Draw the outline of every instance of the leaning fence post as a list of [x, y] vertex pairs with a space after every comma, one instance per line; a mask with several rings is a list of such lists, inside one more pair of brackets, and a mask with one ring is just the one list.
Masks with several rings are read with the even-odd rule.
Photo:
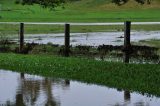
[[24, 44], [24, 23], [20, 23], [20, 33], [19, 37], [20, 43], [19, 49], [20, 53], [22, 52]]
[[131, 22], [130, 21], [126, 21], [124, 24], [124, 49], [123, 60], [125, 63], [129, 63], [130, 54], [131, 50], [130, 52], [131, 49], [130, 38], [130, 36]]
[[64, 54], [67, 58], [69, 56], [70, 46], [70, 24], [65, 24], [65, 49]]

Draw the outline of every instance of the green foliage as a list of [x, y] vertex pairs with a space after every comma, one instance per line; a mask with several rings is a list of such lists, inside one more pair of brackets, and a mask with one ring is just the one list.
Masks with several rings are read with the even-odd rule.
[[68, 0], [71, 1], [81, 1], [79, 0]]
[[158, 0], [154, 1], [151, 5], [146, 5], [142, 6], [134, 2], [134, 4], [130, 4], [133, 2], [128, 2], [128, 4], [124, 6], [115, 6], [114, 4], [107, 0], [81, 0], [76, 2], [72, 2], [64, 3], [65, 10], [64, 8], [63, 10], [61, 6], [54, 8], [55, 11], [50, 11], [50, 9], [46, 8], [42, 8], [41, 6], [36, 4], [32, 5], [20, 5], [14, 4], [15, 0], [0, 0], [2, 9], [0, 12], [0, 16], [2, 17], [0, 21], [23, 22], [29, 21], [32, 22], [107, 22], [116, 21], [121, 22], [126, 20], [137, 21], [160, 21], [160, 14], [159, 7], [160, 1]]
[[137, 91], [144, 94], [145, 93], [160, 96], [160, 77], [159, 79], [160, 73], [160, 65], [147, 64], [141, 65], [143, 64], [128, 64], [109, 62], [98, 61], [86, 59], [70, 58], [39, 55], [28, 55], [8, 54], [4, 54], [0, 53], [0, 68], [10, 70], [17, 71], [25, 73], [40, 75], [49, 77], [57, 77], [66, 79], [70, 79], [82, 81], [96, 84], [105, 85], [110, 87], [114, 87], [127, 90], [133, 91]]
[[[112, 0], [112, 2], [118, 5], [122, 5], [128, 2], [130, 0]], [[141, 4], [145, 4], [146, 1], [148, 5], [149, 4], [151, 3], [151, 0], [135, 0], [136, 2]]]
[[20, 0], [15, 0], [15, 4], [20, 4]]
[[29, 5], [38, 4], [45, 8], [49, 7], [50, 8], [54, 8], [60, 5], [66, 1], [64, 0], [16, 0], [17, 5], [20, 1], [24, 6], [25, 4]]
[[9, 45], [8, 46], [9, 40], [5, 35], [5, 34], [0, 32], [0, 51], [2, 52], [6, 52], [10, 50], [10, 46]]

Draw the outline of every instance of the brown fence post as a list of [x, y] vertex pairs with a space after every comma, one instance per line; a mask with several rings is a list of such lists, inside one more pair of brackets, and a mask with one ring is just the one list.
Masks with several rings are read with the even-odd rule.
[[130, 36], [131, 22], [130, 21], [126, 21], [124, 24], [124, 53], [123, 60], [125, 63], [129, 63], [130, 54], [131, 50], [130, 52], [131, 49], [130, 38]]
[[65, 24], [65, 49], [64, 54], [67, 58], [69, 56], [70, 46], [70, 24]]
[[20, 33], [19, 37], [20, 43], [19, 51], [22, 52], [24, 44], [24, 23], [20, 23]]

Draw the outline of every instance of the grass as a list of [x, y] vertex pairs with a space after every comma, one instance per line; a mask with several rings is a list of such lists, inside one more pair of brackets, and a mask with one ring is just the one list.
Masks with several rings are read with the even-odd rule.
[[[57, 77], [76, 80], [103, 85], [133, 91], [137, 91], [141, 93], [145, 93], [160, 96], [160, 65], [152, 65], [130, 64], [114, 63], [98, 61], [86, 59], [70, 58], [50, 56], [38, 55], [29, 55], [7, 54], [0, 53], [0, 68], [10, 70], [45, 76]], [[15, 5], [13, 0], [0, 0], [0, 21], [6, 22], [10, 21], [11, 22], [15, 21], [18, 22], [26, 21], [27, 22], [120, 22], [128, 20], [133, 21], [160, 21], [160, 0], [154, 0], [151, 5], [139, 5], [132, 1], [127, 4], [120, 7], [113, 4], [105, 0], [82, 0], [75, 2], [70, 2], [64, 5], [66, 9], [62, 9], [61, 7], [56, 8], [55, 11], [51, 11], [48, 9], [44, 9], [37, 5], [30, 6], [26, 5], [25, 6], [19, 5]], [[51, 25], [43, 26], [33, 26], [25, 26], [25, 33], [43, 33], [62, 32], [64, 28], [61, 26], [49, 26]], [[85, 28], [80, 26], [70, 28], [74, 32], [90, 32], [112, 30], [123, 30], [123, 26], [89, 26], [85, 26]], [[0, 30], [2, 34], [17, 34], [20, 26], [10, 25], [0, 25]], [[131, 27], [139, 30], [159, 30], [159, 25], [149, 26], [135, 26]]]
[[138, 43], [141, 45], [147, 45], [159, 48], [158, 53], [159, 55], [160, 53], [160, 39], [152, 39], [148, 40], [142, 40]]
[[[137, 4], [137, 3], [130, 0], [130, 2], [122, 6], [117, 6], [109, 1], [105, 0], [81, 0], [74, 2], [69, 2], [64, 5], [64, 9], [61, 8], [63, 7], [58, 7], [53, 11], [47, 8], [43, 8], [38, 5], [26, 5], [14, 4], [15, 0], [1, 0], [0, 3], [0, 22], [32, 22], [122, 22], [127, 20], [134, 21], [160, 21], [160, 1], [158, 0], [154, 0], [151, 5], [146, 5], [148, 4], [143, 5]], [[62, 26], [46, 25], [25, 25], [25, 33], [53, 33], [64, 32], [64, 27]], [[71, 32], [96, 32], [115, 31], [119, 31], [123, 30], [123, 26], [117, 26], [111, 25], [113, 26], [71, 26]], [[19, 25], [9, 25], [1, 24], [0, 27], [0, 32], [6, 34], [17, 34], [19, 29]], [[155, 30], [160, 30], [160, 25], [134, 25], [133, 27], [132, 25], [132, 30], [148, 30], [146, 31]]]
[[16, 5], [13, 0], [1, 0], [0, 3], [1, 4], [0, 9], [1, 7], [0, 16], [1, 16], [0, 21], [15, 21], [20, 22], [20, 21], [41, 22], [110, 22], [112, 21], [117, 22], [129, 20], [134, 21], [160, 21], [160, 9], [159, 4], [160, 6], [160, 1], [158, 0], [154, 0], [151, 5], [141, 5], [135, 2], [131, 1], [128, 3], [122, 6], [118, 6], [106, 0], [82, 0], [75, 2], [69, 2], [64, 5], [65, 9], [63, 9], [60, 7], [56, 8], [53, 12], [49, 9], [45, 9], [37, 5], [30, 6], [26, 5], [24, 6], [20, 5]]
[[151, 39], [149, 40], [143, 40], [139, 42], [142, 43], [146, 43], [152, 46], [154, 46], [160, 48], [160, 39]]
[[[116, 31], [114, 32], [118, 31], [122, 31], [124, 30], [124, 26], [120, 25], [112, 25], [108, 26], [103, 25], [101, 26], [71, 26], [71, 29], [70, 29], [72, 33], [76, 33], [77, 31], [77, 33], [81, 32], [79, 33], [94, 32], [101, 32]], [[64, 26], [62, 25], [25, 25], [25, 34], [36, 34], [53, 33], [64, 33]], [[0, 27], [0, 33], [1, 33], [0, 35], [16, 35], [14, 34], [18, 35], [20, 25], [19, 27], [19, 25], [7, 24], [1, 24]], [[141, 31], [145, 31], [143, 30], [149, 31], [153, 31], [160, 30], [160, 25], [132, 25], [132, 30]]]
[[85, 82], [90, 83], [98, 84], [116, 88], [128, 90], [133, 91], [137, 91], [143, 94], [146, 93], [146, 94], [150, 94], [158, 96], [160, 96], [160, 65], [152, 64], [128, 64], [109, 62], [98, 61], [86, 59], [82, 59], [70, 57], [71, 58], [60, 57], [41, 55], [25, 55], [4, 53], [0, 53], [0, 69], [4, 69], [16, 71], [24, 73], [34, 74], [43, 76], [52, 77], [56, 77], [60, 78], [76, 80]]

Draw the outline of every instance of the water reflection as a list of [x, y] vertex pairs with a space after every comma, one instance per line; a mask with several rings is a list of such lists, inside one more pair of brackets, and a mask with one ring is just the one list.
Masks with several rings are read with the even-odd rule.
[[42, 81], [42, 86], [44, 91], [45, 91], [46, 98], [46, 102], [45, 103], [44, 102], [45, 106], [58, 106], [60, 103], [56, 101], [52, 93], [52, 81], [54, 80], [48, 80], [50, 79], [46, 78]]
[[131, 99], [130, 95], [130, 92], [128, 91], [124, 91], [124, 98], [125, 102], [130, 102], [130, 97]]
[[132, 93], [126, 90], [127, 91], [118, 91], [118, 90], [105, 87], [96, 85], [89, 85], [87, 84], [74, 81], [65, 80], [61, 79], [47, 78], [36, 76], [34, 76], [22, 73], [15, 73], [13, 72], [0, 70], [0, 106], [159, 106], [160, 104], [160, 98], [144, 96], [136, 93]]
[[[20, 100], [18, 105], [16, 103], [16, 106], [35, 106], [35, 105], [40, 103], [35, 103], [38, 101], [38, 97], [39, 97], [41, 92], [44, 91], [43, 95], [45, 100], [44, 99], [43, 105], [46, 106], [58, 106], [60, 105], [59, 101], [55, 101], [57, 100], [55, 99], [53, 94], [52, 91], [53, 88], [52, 87], [53, 83], [59, 82], [59, 80], [56, 80], [48, 78], [37, 79], [30, 77], [32, 78], [25, 78], [23, 74], [21, 74], [20, 85], [18, 89], [20, 90], [18, 90], [22, 98], [23, 99], [19, 98], [19, 100]], [[24, 104], [25, 102], [25, 105]]]

